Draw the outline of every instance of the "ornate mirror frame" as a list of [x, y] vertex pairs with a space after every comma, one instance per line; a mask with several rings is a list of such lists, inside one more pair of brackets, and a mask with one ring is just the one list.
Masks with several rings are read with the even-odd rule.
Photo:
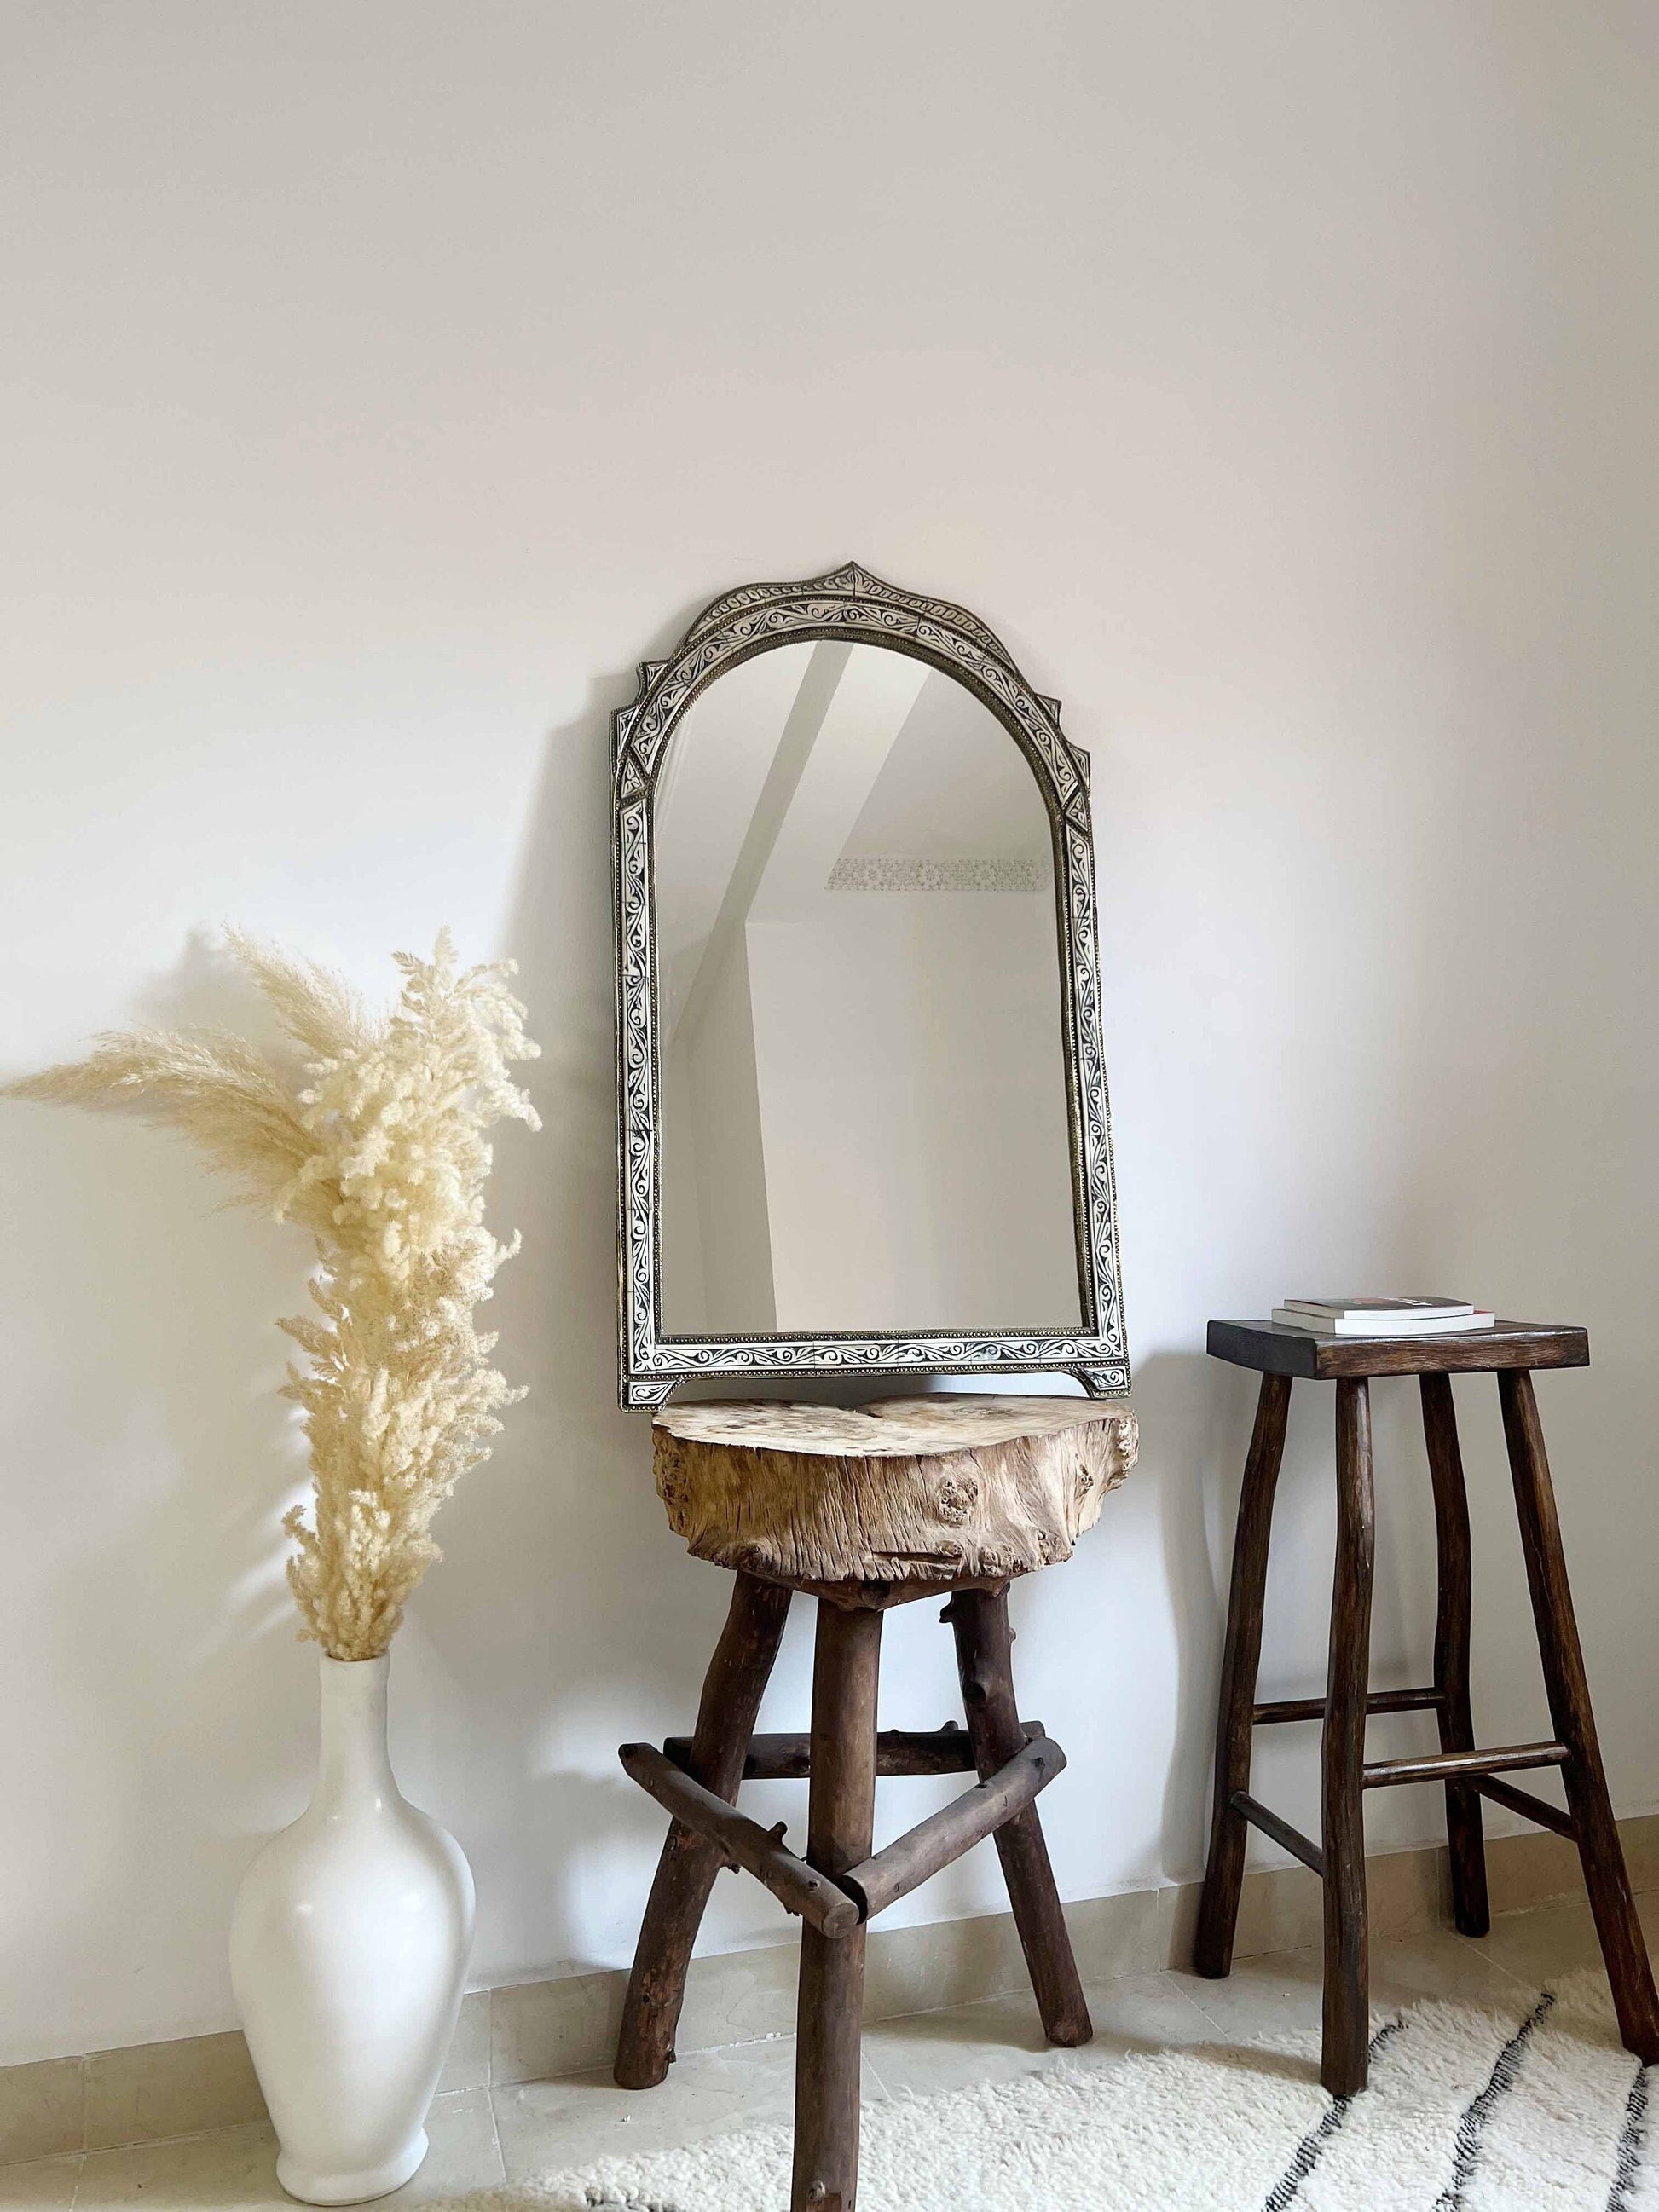
[[[616, 909], [618, 1129], [619, 1395], [623, 1407], [661, 1407], [680, 1383], [696, 1378], [1072, 1372], [1095, 1397], [1127, 1395], [1130, 1372], [1123, 1321], [1109, 1110], [1100, 1025], [1099, 965], [1087, 756], [1061, 733], [1059, 702], [1033, 690], [992, 631], [958, 605], [896, 589], [852, 563], [817, 580], [748, 586], [716, 599], [696, 620], [667, 659], [641, 664], [637, 697], [612, 717], [612, 857]], [[680, 719], [712, 682], [744, 660], [775, 647], [824, 639], [880, 645], [925, 660], [964, 684], [1007, 729], [1030, 763], [1049, 816], [1054, 847], [1064, 1048], [1082, 1327], [1079, 1330], [682, 1336], [663, 1333], [659, 1288], [659, 1166], [653, 842], [655, 779]]]

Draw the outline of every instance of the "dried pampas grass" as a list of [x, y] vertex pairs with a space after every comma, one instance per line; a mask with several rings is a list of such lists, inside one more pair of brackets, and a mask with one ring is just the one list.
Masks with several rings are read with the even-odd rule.
[[538, 1054], [522, 1028], [526, 1010], [507, 988], [510, 961], [459, 969], [447, 930], [428, 962], [398, 953], [404, 989], [390, 1017], [374, 1018], [337, 975], [231, 933], [230, 947], [307, 1058], [298, 1081], [252, 1045], [225, 1032], [136, 1029], [102, 1036], [88, 1058], [0, 1086], [9, 1097], [124, 1112], [186, 1133], [236, 1188], [237, 1198], [312, 1231], [319, 1259], [311, 1291], [317, 1312], [279, 1323], [308, 1356], [284, 1393], [303, 1407], [313, 1480], [313, 1520], [296, 1506], [284, 1522], [298, 1548], [287, 1570], [309, 1636], [337, 1660], [370, 1659], [387, 1649], [409, 1595], [439, 1553], [428, 1533], [434, 1515], [464, 1473], [486, 1457], [501, 1409], [521, 1396], [488, 1361], [496, 1339], [474, 1330], [473, 1308], [489, 1296], [495, 1270], [519, 1246], [499, 1244], [483, 1226], [483, 1188], [493, 1158], [484, 1132], [502, 1118], [540, 1125], [509, 1064]]

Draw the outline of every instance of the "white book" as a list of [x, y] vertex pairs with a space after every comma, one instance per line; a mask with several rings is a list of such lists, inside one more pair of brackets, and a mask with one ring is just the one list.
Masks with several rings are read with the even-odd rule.
[[1419, 1294], [1403, 1297], [1353, 1296], [1340, 1298], [1289, 1297], [1284, 1303], [1285, 1310], [1323, 1319], [1382, 1323], [1410, 1319], [1457, 1318], [1468, 1316], [1477, 1310], [1472, 1303], [1436, 1296]]
[[1403, 1339], [1431, 1334], [1460, 1333], [1493, 1328], [1496, 1317], [1494, 1312], [1472, 1310], [1460, 1315], [1402, 1317], [1396, 1316], [1374, 1321], [1347, 1316], [1323, 1316], [1287, 1307], [1275, 1308], [1271, 1319], [1277, 1325], [1316, 1334]]

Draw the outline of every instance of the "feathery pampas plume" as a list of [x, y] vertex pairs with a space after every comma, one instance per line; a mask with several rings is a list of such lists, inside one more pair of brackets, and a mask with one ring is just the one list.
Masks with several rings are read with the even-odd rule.
[[9, 1097], [126, 1112], [187, 1134], [238, 1188], [236, 1195], [313, 1233], [319, 1264], [310, 1290], [318, 1313], [279, 1322], [310, 1358], [307, 1368], [292, 1367], [285, 1394], [303, 1407], [313, 1480], [313, 1524], [296, 1506], [284, 1521], [298, 1547], [287, 1571], [309, 1636], [337, 1660], [373, 1658], [386, 1650], [410, 1595], [439, 1553], [428, 1531], [461, 1474], [488, 1456], [499, 1410], [525, 1395], [488, 1363], [496, 1338], [476, 1333], [471, 1316], [519, 1244], [499, 1245], [483, 1225], [483, 1187], [493, 1158], [483, 1133], [501, 1118], [540, 1124], [508, 1064], [539, 1054], [522, 1028], [526, 1010], [506, 988], [511, 961], [460, 969], [447, 929], [428, 962], [399, 952], [402, 997], [388, 1018], [373, 1018], [337, 975], [229, 932], [231, 948], [306, 1056], [303, 1088], [255, 1048], [227, 1032], [137, 1029], [103, 1035], [88, 1057], [0, 1087]]

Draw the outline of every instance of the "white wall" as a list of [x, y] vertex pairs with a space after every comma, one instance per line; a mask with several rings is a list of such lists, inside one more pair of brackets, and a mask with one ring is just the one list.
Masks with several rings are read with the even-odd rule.
[[[197, 934], [227, 916], [342, 959], [366, 983], [447, 917], [469, 950], [521, 957], [545, 1133], [502, 1136], [494, 1217], [526, 1237], [498, 1297], [503, 1364], [533, 1385], [494, 1462], [464, 1487], [398, 1652], [394, 1725], [404, 1785], [460, 1833], [479, 1875], [481, 1979], [625, 1960], [661, 1823], [614, 1765], [615, 1743], [681, 1725], [726, 1598], [722, 1577], [680, 1556], [652, 1492], [645, 1423], [615, 1410], [606, 714], [708, 596], [745, 578], [805, 575], [849, 557], [983, 612], [1095, 754], [1110, 1060], [1144, 1461], [1075, 1561], [1017, 1595], [1024, 1690], [1071, 1755], [1044, 1813], [1068, 1894], [1191, 1873], [1198, 1863], [1221, 1580], [1252, 1391], [1202, 1357], [1204, 1318], [1335, 1284], [1446, 1289], [1593, 1326], [1597, 1366], [1540, 1385], [1616, 1800], [1627, 1813], [1659, 1802], [1653, 1383], [1656, 574], [1655, 13], [1640, 0], [1259, 0], [1193, 4], [631, 5], [13, 5], [1, 82], [5, 757], [3, 1061], [30, 1067], [127, 1018], [240, 1012]], [[313, 1683], [280, 1588], [279, 1512], [301, 1476], [275, 1386], [306, 1257], [294, 1237], [224, 1212], [183, 1153], [142, 1130], [6, 1109], [0, 1887], [9, 1901], [0, 2060], [226, 2025], [225, 1912], [251, 1850], [301, 1804], [313, 1753]], [[1542, 1719], [1488, 1388], [1462, 1384], [1479, 1548], [1476, 1690], [1484, 1726], [1526, 1736]], [[1316, 1680], [1329, 1521], [1326, 1402], [1295, 1405], [1263, 1681], [1273, 1692]], [[1425, 1479], [1402, 1385], [1383, 1393], [1379, 1678], [1421, 1672], [1430, 1614]], [[945, 1638], [920, 1607], [891, 1625], [886, 1712], [930, 1725], [951, 1709]], [[917, 1917], [994, 1905], [995, 1864], [983, 1851], [908, 1904]], [[1261, 1762], [1263, 1794], [1309, 1818], [1312, 1745], [1287, 1730]], [[722, 1883], [709, 1936], [726, 1946], [781, 1927], [754, 1885]], [[794, 1625], [769, 1711], [804, 1712], [805, 1619]], [[1430, 1834], [1431, 1792], [1376, 1806], [1378, 1839]]]

